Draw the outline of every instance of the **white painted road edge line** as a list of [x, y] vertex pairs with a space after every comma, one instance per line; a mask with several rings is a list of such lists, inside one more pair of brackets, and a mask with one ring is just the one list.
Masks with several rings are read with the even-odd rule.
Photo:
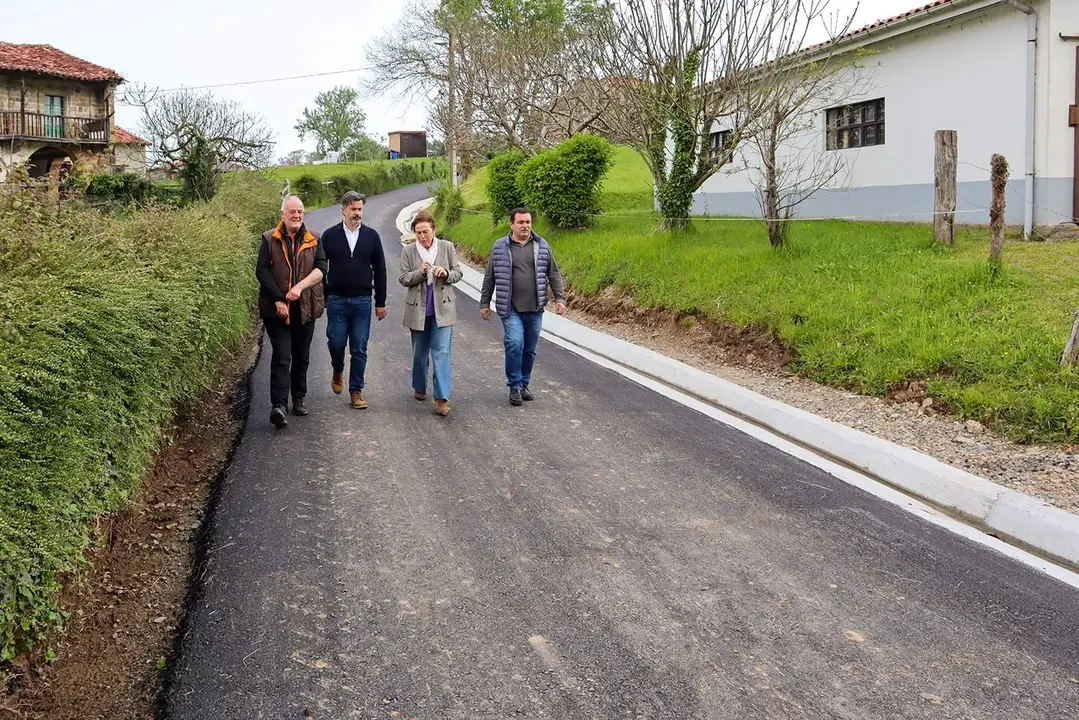
[[[642, 347], [592, 330], [550, 312], [544, 319], [543, 337], [657, 392], [807, 462], [852, 485], [869, 492], [949, 530], [993, 548], [1079, 589], [1079, 575], [946, 515], [909, 496], [914, 496], [970, 519], [996, 533], [1074, 566], [1079, 566], [1079, 517], [1030, 496], [995, 484], [920, 453], [786, 405]], [[457, 287], [478, 301], [483, 274], [463, 265], [464, 279]], [[398, 218], [399, 229], [420, 208], [432, 204], [430, 199], [406, 207]]]

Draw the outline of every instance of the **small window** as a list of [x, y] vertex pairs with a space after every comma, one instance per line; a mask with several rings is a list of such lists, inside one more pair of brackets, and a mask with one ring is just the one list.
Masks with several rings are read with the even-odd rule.
[[711, 133], [709, 137], [709, 146], [708, 161], [715, 162], [719, 160], [723, 151], [730, 139], [731, 131], [725, 130]]
[[885, 141], [885, 99], [874, 100], [826, 110], [826, 146], [828, 150], [835, 150], [883, 145]]

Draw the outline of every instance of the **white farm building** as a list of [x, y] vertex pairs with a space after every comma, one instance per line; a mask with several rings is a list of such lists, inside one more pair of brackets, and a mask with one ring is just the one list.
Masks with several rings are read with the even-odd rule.
[[[831, 53], [864, 53], [854, 64], [866, 75], [857, 92], [833, 108], [814, 108], [810, 131], [812, 152], [841, 155], [845, 171], [798, 207], [796, 216], [930, 222], [934, 209], [934, 131], [948, 129], [958, 133], [958, 222], [988, 223], [990, 157], [995, 153], [1005, 155], [1011, 168], [1007, 197], [1007, 223], [1029, 227], [1075, 221], [1079, 216], [1079, 143], [1079, 0], [939, 0], [843, 36]], [[751, 177], [737, 160], [749, 148], [738, 148], [735, 161], [706, 181], [694, 196], [694, 215], [761, 216]], [[720, 141], [725, 127], [713, 126], [713, 143]]]

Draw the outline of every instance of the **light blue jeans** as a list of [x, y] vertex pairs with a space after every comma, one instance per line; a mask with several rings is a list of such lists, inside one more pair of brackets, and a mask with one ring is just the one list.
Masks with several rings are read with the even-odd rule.
[[423, 331], [411, 330], [413, 351], [412, 382], [414, 391], [426, 395], [429, 357], [433, 366], [433, 386], [435, 399], [449, 400], [451, 389], [451, 359], [453, 326], [438, 327], [434, 315], [427, 315]]

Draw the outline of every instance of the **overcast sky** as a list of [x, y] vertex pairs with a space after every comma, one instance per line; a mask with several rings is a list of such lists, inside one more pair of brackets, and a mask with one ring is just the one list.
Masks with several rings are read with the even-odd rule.
[[[189, 0], [166, 11], [164, 3], [128, 0], [54, 0], [50, 1], [0, 0], [5, 7], [0, 22], [0, 41], [19, 43], [46, 43], [84, 59], [115, 70], [129, 81], [165, 88], [224, 84], [363, 68], [366, 41], [387, 31], [400, 15], [402, 0], [356, 0], [349, 2], [259, 0]], [[217, 96], [232, 99], [265, 117], [276, 135], [275, 158], [297, 148], [314, 149], [313, 139], [301, 143], [293, 128], [304, 107], [312, 105], [316, 93], [343, 84], [356, 86], [361, 73], [351, 72], [336, 75], [213, 89]], [[377, 137], [396, 129], [426, 129], [427, 112], [421, 103], [386, 99], [364, 101], [368, 132]], [[856, 27], [926, 4], [928, 0], [862, 0], [856, 15]], [[117, 109], [118, 125], [137, 132], [140, 113], [123, 105]], [[859, 3], [855, 0], [831, 0], [835, 9], [850, 13]]]

